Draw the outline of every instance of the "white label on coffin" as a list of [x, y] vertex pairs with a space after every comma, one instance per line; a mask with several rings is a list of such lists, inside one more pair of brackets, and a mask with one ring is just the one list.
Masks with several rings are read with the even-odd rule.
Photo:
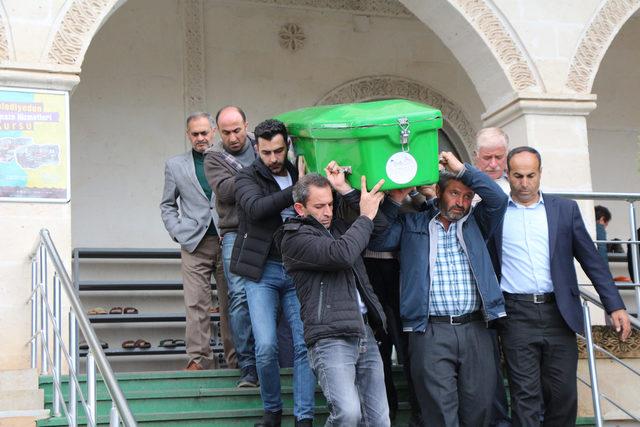
[[386, 164], [386, 174], [394, 183], [401, 184], [405, 184], [411, 181], [416, 176], [418, 167], [416, 160], [412, 155], [406, 152], [398, 152], [389, 158]]

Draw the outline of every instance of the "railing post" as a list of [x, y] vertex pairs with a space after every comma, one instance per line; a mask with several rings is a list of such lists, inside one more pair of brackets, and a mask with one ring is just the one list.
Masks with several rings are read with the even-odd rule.
[[89, 413], [87, 415], [87, 419], [92, 421], [87, 425], [96, 425], [97, 423], [96, 417], [97, 411], [96, 404], [97, 406], [96, 389], [96, 367], [94, 357], [91, 349], [89, 349], [86, 358], [87, 382], [87, 405], [89, 409]]
[[[40, 278], [39, 285], [41, 290], [39, 299], [40, 305], [40, 332], [41, 346], [44, 347], [49, 345], [48, 340], [48, 316], [46, 308], [48, 300], [46, 280], [47, 270], [47, 255], [45, 245], [41, 245], [39, 250], [40, 272]], [[41, 374], [45, 376], [48, 372], [48, 362], [46, 352], [41, 348]]]
[[37, 336], [36, 338], [37, 330], [37, 279], [38, 281], [37, 272], [37, 258], [33, 257], [31, 264], [31, 292], [32, 290], [31, 299], [31, 336], [32, 338], [30, 346], [30, 365], [31, 369], [35, 369], [37, 366]]
[[[61, 285], [58, 275], [54, 272], [53, 283], [53, 326], [58, 333], [54, 333], [54, 363], [53, 372], [54, 380], [59, 384], [61, 390], [61, 343], [59, 338], [62, 334], [61, 309]], [[57, 417], [60, 416], [61, 396], [58, 388], [54, 386], [53, 414]]]
[[112, 427], [118, 427], [120, 424], [120, 419], [116, 404], [112, 400], [112, 404], [110, 412], [110, 421], [109, 426]]
[[70, 364], [73, 365], [69, 367], [68, 383], [69, 397], [69, 407], [68, 405], [69, 416], [71, 420], [71, 427], [77, 427], [77, 392], [74, 379], [78, 368], [77, 359], [77, 331], [75, 315], [71, 309], [69, 315], [69, 346]]
[[591, 322], [590, 311], [588, 306], [588, 302], [584, 301], [583, 304], [583, 312], [585, 328], [586, 349], [588, 354], [588, 359], [593, 403], [595, 423], [596, 427], [602, 427], [603, 425], [602, 414], [600, 402], [600, 395], [597, 376], [595, 354], [594, 352], [593, 341], [591, 326]]
[[[636, 285], [640, 283], [640, 274], [639, 267], [640, 263], [638, 255], [639, 255], [638, 244], [630, 244], [631, 255], [631, 259], [633, 270], [633, 280]], [[638, 240], [636, 218], [634, 202], [630, 200], [629, 205], [629, 219], [631, 230], [631, 240], [635, 241]], [[636, 308], [636, 312], [640, 317], [640, 287], [636, 286], [635, 289]]]

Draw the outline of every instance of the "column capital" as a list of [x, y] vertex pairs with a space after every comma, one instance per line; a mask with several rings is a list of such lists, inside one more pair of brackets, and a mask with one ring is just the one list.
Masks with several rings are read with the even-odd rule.
[[487, 110], [481, 117], [484, 127], [497, 126], [504, 126], [525, 115], [568, 116], [586, 116], [596, 108], [596, 100], [597, 98], [595, 94], [550, 94], [528, 93], [519, 93], [505, 99], [502, 103]]
[[45, 67], [43, 64], [5, 64], [0, 65], [0, 73], [2, 73], [2, 85], [8, 87], [15, 87], [22, 88], [72, 91], [80, 81], [80, 68], [76, 66], [58, 65], [47, 64]]

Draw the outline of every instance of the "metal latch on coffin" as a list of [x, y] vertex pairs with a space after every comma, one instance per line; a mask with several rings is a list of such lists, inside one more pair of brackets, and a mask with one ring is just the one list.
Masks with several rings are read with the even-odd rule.
[[401, 143], [401, 148], [403, 152], [409, 152], [409, 136], [411, 132], [409, 128], [409, 120], [407, 117], [398, 118], [398, 123], [400, 127]]

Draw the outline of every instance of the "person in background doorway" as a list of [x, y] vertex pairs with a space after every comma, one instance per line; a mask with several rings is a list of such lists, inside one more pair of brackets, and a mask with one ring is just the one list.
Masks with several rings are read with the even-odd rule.
[[[596, 240], [607, 240], [607, 234], [606, 229], [612, 217], [611, 213], [609, 209], [598, 204], [595, 208], [596, 232]], [[598, 243], [596, 244], [598, 252], [605, 262], [608, 264], [607, 245], [606, 243]]]

